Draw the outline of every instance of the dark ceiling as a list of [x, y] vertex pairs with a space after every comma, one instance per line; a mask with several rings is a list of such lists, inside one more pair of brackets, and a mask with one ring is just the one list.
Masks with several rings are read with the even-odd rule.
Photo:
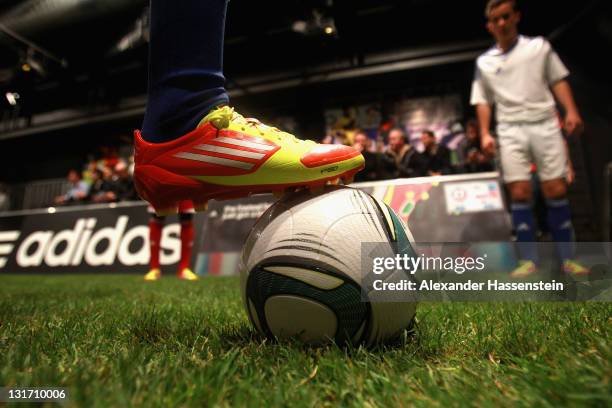
[[[324, 0], [320, 1], [298, 0], [263, 2], [230, 0], [226, 28], [225, 70], [229, 83], [253, 76], [290, 70], [305, 71], [316, 65], [344, 62], [359, 66], [368, 54], [490, 39], [484, 28], [483, 8], [486, 1], [428, 0]], [[0, 22], [9, 34], [0, 33], [0, 92], [19, 91], [30, 112], [40, 112], [73, 104], [90, 103], [92, 99], [110, 99], [145, 94], [147, 43], [137, 41], [134, 46], [122, 52], [111, 52], [120, 40], [135, 27], [135, 23], [146, 15], [147, 2], [140, 0], [0, 0]], [[600, 75], [592, 50], [601, 47], [612, 49], [611, 1], [562, 2], [550, 0], [526, 2], [521, 5], [524, 14], [522, 32], [533, 35], [548, 35], [558, 31], [561, 51], [583, 58], [593, 57], [593, 75]], [[314, 9], [324, 18], [333, 18], [338, 35], [304, 35], [291, 30], [295, 21], [312, 19]], [[44, 66], [44, 75], [34, 69], [24, 73], [22, 67], [28, 56], [28, 47], [32, 58]]]

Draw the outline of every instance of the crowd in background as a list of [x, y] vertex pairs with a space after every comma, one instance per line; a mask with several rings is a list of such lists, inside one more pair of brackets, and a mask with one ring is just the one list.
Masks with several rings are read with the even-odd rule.
[[[351, 145], [361, 152], [365, 159], [365, 168], [356, 175], [355, 181], [372, 181], [390, 179], [481, 172], [494, 170], [493, 159], [484, 154], [481, 149], [478, 128], [476, 120], [468, 120], [463, 128], [465, 136], [453, 151], [438, 142], [435, 132], [426, 129], [420, 132], [421, 152], [410, 143], [411, 138], [403, 128], [397, 127], [382, 128], [374, 140], [368, 132], [359, 129], [337, 130], [337, 137], [324, 139], [323, 143], [342, 143]], [[139, 200], [132, 181], [133, 165], [133, 157], [120, 157], [117, 148], [103, 146], [95, 157], [91, 157], [83, 169], [71, 169], [66, 177], [70, 188], [65, 194], [55, 197], [54, 205], [67, 205], [97, 203], [108, 203]]]
[[67, 177], [69, 188], [65, 194], [55, 197], [55, 205], [68, 205], [94, 203], [111, 203], [125, 201], [139, 200], [133, 184], [132, 176], [133, 172], [133, 157], [125, 158], [120, 157], [116, 149], [112, 147], [102, 146], [98, 157], [92, 157], [82, 170], [74, 169], [69, 170]]
[[347, 130], [336, 130], [336, 137], [326, 138], [325, 143], [345, 143], [351, 145], [361, 152], [365, 159], [365, 169], [356, 175], [355, 181], [371, 181], [397, 178], [420, 177], [466, 173], [484, 172], [494, 170], [494, 160], [482, 151], [477, 122], [472, 119], [464, 123], [465, 135], [455, 150], [451, 150], [438, 142], [435, 132], [427, 129], [421, 131], [419, 139], [422, 145], [422, 152], [410, 143], [410, 137], [403, 128], [393, 127], [387, 130], [381, 130], [374, 139], [365, 131], [359, 129], [349, 130], [351, 137], [347, 137]]
[[[404, 129], [398, 127], [381, 130], [376, 139], [372, 139], [367, 132], [357, 129], [350, 130], [350, 137], [339, 137], [323, 141], [327, 143], [348, 143], [364, 154], [365, 162], [365, 169], [356, 175], [355, 181], [371, 181], [397, 178], [418, 177], [488, 171], [494, 170], [493, 160], [481, 151], [477, 122], [470, 120], [465, 124], [465, 136], [455, 150], [451, 150], [437, 142], [436, 134], [430, 130], [423, 130], [420, 135], [423, 150], [419, 151], [410, 143], [410, 139]], [[55, 198], [55, 205], [68, 205], [94, 203], [109, 203], [139, 199], [132, 183], [133, 158], [120, 157], [117, 150], [113, 147], [103, 146], [97, 156], [91, 158], [82, 170], [72, 168], [66, 177], [70, 187], [66, 193]]]

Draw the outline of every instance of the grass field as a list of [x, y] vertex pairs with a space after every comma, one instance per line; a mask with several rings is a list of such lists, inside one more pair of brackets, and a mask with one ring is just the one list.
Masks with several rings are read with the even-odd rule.
[[414, 336], [405, 336], [398, 346], [372, 350], [331, 347], [309, 348], [299, 344], [273, 344], [258, 336], [250, 327], [240, 301], [238, 278], [209, 278], [193, 284], [169, 278], [145, 285], [139, 276], [106, 276], [0, 276], [0, 386], [60, 386], [70, 388], [72, 406], [293, 406], [518, 406], [612, 406], [612, 303], [540, 304], [476, 304], [472, 303], [420, 304], [417, 311], [418, 324]]

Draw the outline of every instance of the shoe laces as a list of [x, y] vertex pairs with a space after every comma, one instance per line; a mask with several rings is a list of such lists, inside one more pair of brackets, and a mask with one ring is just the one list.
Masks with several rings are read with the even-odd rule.
[[305, 141], [297, 138], [292, 134], [282, 131], [277, 128], [266, 125], [254, 118], [246, 118], [234, 110], [234, 107], [222, 106], [209, 114], [208, 119], [214, 127], [220, 130], [228, 128], [231, 122], [238, 126], [244, 131], [248, 128], [255, 129], [262, 137], [267, 133], [272, 133], [275, 138], [280, 142], [287, 141], [294, 143], [304, 143], [315, 144], [315, 142], [308, 140]]

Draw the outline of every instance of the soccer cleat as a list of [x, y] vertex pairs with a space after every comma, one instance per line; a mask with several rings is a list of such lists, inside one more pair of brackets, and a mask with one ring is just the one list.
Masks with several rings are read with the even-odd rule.
[[510, 277], [519, 279], [526, 278], [531, 275], [535, 274], [537, 272], [537, 268], [536, 264], [532, 261], [528, 260], [521, 260], [518, 267], [513, 270], [510, 274]]
[[575, 276], [584, 276], [589, 274], [590, 270], [576, 261], [568, 259], [563, 262], [563, 272], [568, 275]]
[[238, 198], [259, 193], [282, 192], [288, 189], [303, 187], [311, 188], [324, 186], [328, 182], [340, 178], [346, 182], [351, 181], [356, 173], [364, 167], [364, 158], [359, 152], [351, 147], [340, 145], [324, 145], [298, 139], [293, 135], [265, 125], [255, 119], [245, 118], [229, 107], [225, 106], [213, 110], [203, 119], [195, 130], [175, 140], [163, 143], [150, 143], [144, 140], [139, 131], [135, 131], [135, 161], [134, 182], [139, 195], [151, 204], [160, 216], [177, 212], [177, 203], [183, 200], [191, 200], [196, 208], [202, 208], [211, 199], [225, 199]]
[[147, 281], [155, 281], [160, 279], [161, 277], [161, 273], [160, 269], [156, 268], [153, 268], [155, 269], [151, 269], [144, 277], [144, 280]]
[[195, 281], [199, 279], [197, 275], [192, 271], [188, 268], [184, 268], [177, 273], [177, 277], [180, 279], [184, 280]]

